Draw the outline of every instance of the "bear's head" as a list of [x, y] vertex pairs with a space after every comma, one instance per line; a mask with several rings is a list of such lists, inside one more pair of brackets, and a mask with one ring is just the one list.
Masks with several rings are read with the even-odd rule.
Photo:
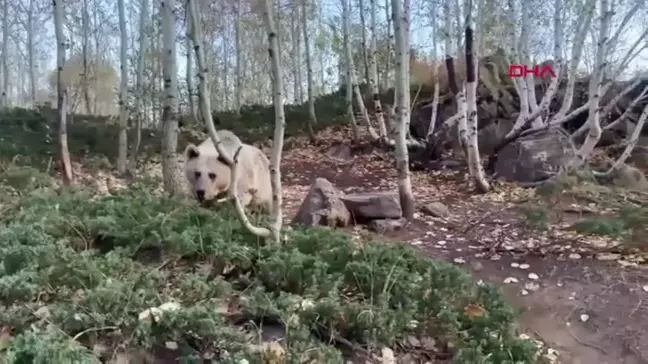
[[218, 198], [224, 197], [230, 185], [231, 171], [225, 161], [216, 153], [206, 153], [193, 144], [189, 144], [186, 148], [184, 153], [185, 157], [185, 171], [189, 186], [197, 200], [201, 203], [208, 203]]

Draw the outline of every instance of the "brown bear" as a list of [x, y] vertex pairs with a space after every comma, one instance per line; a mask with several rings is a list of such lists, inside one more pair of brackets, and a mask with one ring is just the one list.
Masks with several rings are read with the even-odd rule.
[[[254, 146], [243, 143], [235, 134], [228, 130], [216, 131], [221, 141], [221, 145], [232, 159], [239, 148], [238, 161], [238, 179], [237, 194], [243, 206], [253, 205], [257, 206], [269, 212], [272, 208], [272, 195], [269, 160], [261, 150]], [[220, 158], [211, 138], [209, 138], [199, 145], [189, 144], [185, 150], [185, 172], [189, 187], [198, 201], [203, 204], [209, 204], [220, 198], [226, 197], [231, 187], [231, 168]]]

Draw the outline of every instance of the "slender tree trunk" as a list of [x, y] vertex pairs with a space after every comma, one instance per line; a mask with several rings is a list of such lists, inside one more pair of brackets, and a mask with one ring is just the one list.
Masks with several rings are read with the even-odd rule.
[[8, 97], [9, 87], [9, 78], [8, 55], [9, 31], [9, 23], [10, 21], [8, 13], [9, 5], [9, 0], [4, 0], [3, 5], [3, 17], [2, 24], [3, 22], [2, 30], [3, 34], [2, 41], [2, 69], [3, 81], [2, 88], [0, 96], [0, 107], [9, 107], [9, 101]]
[[307, 87], [308, 107], [309, 119], [307, 125], [309, 135], [311, 142], [315, 142], [315, 135], [313, 129], [313, 125], [317, 124], [317, 119], [315, 109], [315, 101], [313, 93], [313, 73], [310, 49], [310, 43], [308, 33], [307, 10], [307, 0], [303, 0], [301, 15], [301, 23], [304, 40], [305, 56], [307, 71]]
[[641, 133], [643, 129], [645, 123], [648, 118], [648, 105], [646, 105], [632, 133], [624, 150], [617, 160], [613, 164], [605, 173], [605, 175], [609, 175], [614, 171], [620, 168], [630, 156], [639, 139]]
[[215, 128], [211, 112], [211, 102], [206, 71], [205, 53], [203, 47], [202, 22], [198, 14], [196, 7], [195, 0], [187, 0], [187, 7], [192, 20], [190, 24], [190, 29], [188, 32], [193, 40], [198, 71], [199, 83], [198, 94], [200, 107], [204, 116], [205, 122], [209, 135], [212, 140], [217, 151], [226, 164], [230, 166], [232, 179], [231, 184], [235, 188], [230, 188], [229, 195], [234, 201], [235, 207], [238, 215], [241, 221], [250, 232], [261, 237], [269, 237], [271, 234], [271, 230], [260, 227], [253, 226], [247, 217], [236, 187], [238, 183], [237, 161], [235, 156], [230, 155], [224, 150], [219, 137]]
[[174, 12], [175, 6], [175, 0], [164, 0], [160, 2], [160, 11], [162, 27], [163, 49], [163, 60], [164, 96], [164, 106], [162, 114], [162, 164], [163, 178], [165, 191], [172, 195], [177, 195], [181, 193], [182, 189], [182, 185], [180, 171], [178, 167], [177, 156], [178, 129], [177, 110], [178, 99], [177, 94], [176, 39]]
[[[186, 59], [186, 79], [187, 89], [188, 101], [190, 112], [190, 116], [196, 121], [196, 108], [194, 100], [195, 89], [194, 86], [193, 56], [193, 45], [190, 37], [188, 35], [186, 38], [186, 52], [187, 50]], [[187, 22], [190, 22], [191, 20], [189, 16], [187, 16]]]
[[59, 140], [60, 161], [63, 172], [64, 182], [68, 185], [74, 184], [74, 177], [72, 169], [68, 145], [67, 130], [67, 112], [68, 108], [67, 101], [68, 101], [67, 88], [63, 79], [63, 71], [66, 60], [66, 40], [63, 31], [64, 12], [63, 3], [59, 0], [53, 0], [53, 5], [55, 29], [57, 44], [57, 114], [59, 121]]
[[359, 10], [361, 26], [361, 34], [362, 44], [361, 42], [362, 50], [362, 57], [363, 61], [365, 82], [368, 82], [370, 76], [368, 56], [367, 47], [366, 25], [365, 18], [365, 11], [364, 0], [359, 0]]
[[374, 112], [380, 135], [385, 143], [389, 138], [386, 127], [384, 115], [380, 98], [379, 84], [377, 66], [377, 43], [376, 20], [376, 0], [370, 0], [370, 30], [371, 34], [370, 43], [370, 49], [368, 54], [369, 70], [369, 77], [367, 78], [372, 95]]
[[236, 15], [235, 23], [236, 61], [236, 90], [235, 111], [238, 117], [240, 115], [241, 110], [242, 88], [242, 59], [241, 30], [240, 9], [241, 5], [239, 1], [235, 7]]
[[301, 104], [303, 100], [302, 89], [301, 66], [300, 38], [299, 27], [299, 11], [298, 0], [292, 0], [291, 8], [292, 6], [291, 27], [292, 49], [292, 56], [294, 80], [294, 104]]
[[141, 0], [140, 13], [139, 36], [139, 52], [137, 62], [136, 87], [136, 93], [134, 109], [136, 113], [136, 125], [134, 139], [134, 143], [131, 149], [129, 165], [129, 172], [131, 177], [135, 177], [137, 166], [137, 160], [141, 141], [143, 120], [145, 116], [144, 108], [141, 104], [144, 94], [144, 77], [145, 57], [147, 49], [147, 41], [146, 26], [148, 19], [148, 13], [149, 9], [148, 0]]
[[35, 74], [34, 53], [34, 28], [33, 24], [35, 0], [30, 0], [28, 13], [27, 24], [27, 36], [28, 58], [29, 70], [30, 92], [30, 100], [33, 108], [36, 106], [36, 78]]
[[[466, 140], [467, 159], [470, 175], [478, 191], [482, 193], [488, 192], [490, 188], [489, 184], [486, 179], [479, 152], [478, 141], [478, 124], [477, 101], [477, 79], [478, 61], [479, 57], [473, 53], [479, 46], [473, 47], [473, 31], [471, 27], [470, 20], [472, 9], [467, 9], [467, 19], [465, 33], [465, 53], [467, 93], [466, 98], [466, 112], [467, 126], [468, 134]], [[483, 1], [479, 1], [478, 13], [483, 11]], [[480, 44], [479, 36], [477, 42], [477, 44]]]
[[223, 46], [223, 61], [224, 63], [222, 75], [223, 81], [222, 89], [223, 91], [222, 97], [223, 101], [223, 110], [228, 110], [230, 105], [229, 100], [230, 102], [229, 93], [229, 65], [230, 67], [229, 60], [229, 50], [227, 45], [228, 37], [225, 36], [227, 27], [225, 25], [222, 38]]
[[587, 122], [589, 126], [589, 132], [583, 144], [577, 152], [575, 157], [568, 163], [568, 169], [573, 170], [582, 166], [585, 162], [600, 139], [602, 131], [600, 123], [600, 115], [602, 108], [599, 102], [603, 79], [606, 67], [605, 56], [607, 52], [607, 44], [609, 33], [609, 29], [613, 12], [609, 8], [609, 0], [600, 0], [601, 24], [599, 30], [594, 71], [590, 79], [589, 86], [589, 114]]
[[93, 113], [91, 106], [90, 93], [89, 88], [90, 88], [89, 51], [89, 23], [88, 4], [87, 0], [83, 0], [82, 17], [82, 57], [83, 61], [82, 80], [83, 93], [85, 105], [85, 111], [88, 115]]
[[350, 27], [349, 0], [342, 0], [343, 16], [342, 14], [343, 22], [343, 39], [345, 54], [345, 70], [346, 78], [345, 76], [346, 92], [346, 110], [352, 130], [354, 142], [359, 140], [359, 133], [353, 110], [352, 100], [353, 102], [353, 83], [352, 54], [349, 31], [350, 31]]
[[283, 213], [282, 208], [282, 191], [280, 165], [282, 154], [282, 150], [284, 143], [285, 118], [282, 92], [283, 88], [283, 80], [281, 76], [282, 72], [279, 40], [277, 34], [277, 28], [274, 19], [274, 10], [270, 0], [265, 0], [265, 5], [264, 18], [267, 27], [271, 68], [273, 76], [272, 80], [273, 86], [273, 100], [275, 112], [275, 127], [273, 141], [273, 148], [270, 163], [271, 180], [273, 193], [274, 209], [270, 228], [271, 234], [276, 243], [280, 243]]
[[391, 0], [394, 29], [396, 58], [396, 78], [395, 87], [398, 91], [398, 99], [396, 100], [397, 128], [395, 139], [398, 180], [398, 190], [403, 213], [403, 217], [409, 220], [413, 219], [415, 207], [413, 197], [411, 180], [409, 170], [409, 159], [407, 147], [407, 134], [409, 129], [410, 119], [409, 110], [410, 106], [409, 51], [408, 37], [409, 23], [409, 8], [406, 4], [404, 7], [400, 0]]
[[127, 100], [128, 80], [127, 47], [128, 47], [124, 0], [118, 0], [119, 25], [120, 31], [120, 76], [119, 107], [119, 124], [120, 128], [118, 140], [118, 150], [117, 169], [119, 174], [125, 175], [127, 166], [127, 137], [128, 119]]
[[390, 0], [385, 0], [385, 14], [387, 21], [387, 39], [386, 60], [384, 72], [382, 77], [383, 77], [382, 90], [388, 90], [390, 86], [390, 77], [392, 66], [392, 54], [394, 39], [392, 32], [392, 14], [390, 12], [391, 7]]

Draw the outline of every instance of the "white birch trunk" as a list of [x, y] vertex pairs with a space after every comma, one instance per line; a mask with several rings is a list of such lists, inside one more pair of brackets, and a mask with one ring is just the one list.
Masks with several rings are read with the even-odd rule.
[[583, 45], [594, 13], [595, 5], [595, 0], [587, 0], [585, 7], [585, 11], [579, 21], [580, 25], [577, 29], [573, 42], [571, 58], [567, 75], [567, 84], [563, 100], [561, 107], [551, 120], [551, 122], [558, 121], [564, 117], [571, 108], [573, 101], [574, 90], [576, 78], [577, 77], [576, 72], [582, 55]]
[[383, 76], [383, 89], [388, 90], [390, 86], [391, 79], [392, 59], [392, 52], [394, 49], [394, 37], [392, 33], [392, 20], [393, 16], [390, 12], [391, 7], [390, 2], [392, 0], [385, 0], [385, 16], [387, 20], [387, 51], [387, 58], [385, 66], [385, 70]]
[[[66, 50], [67, 42], [63, 32], [64, 12], [62, 0], [52, 0], [53, 7], [55, 30], [57, 45], [57, 111], [59, 123], [59, 133], [58, 138], [59, 144], [60, 160], [63, 172], [64, 182], [69, 185], [74, 184], [74, 177], [71, 165], [68, 144], [67, 131], [68, 93], [67, 86], [63, 78], [63, 71], [66, 60]], [[5, 21], [9, 20], [5, 17]]]
[[242, 95], [242, 71], [242, 59], [241, 28], [240, 9], [241, 5], [240, 1], [236, 6], [235, 32], [236, 62], [236, 89], [235, 110], [237, 115], [240, 116], [241, 109]]
[[372, 140], [380, 140], [380, 137], [373, 127], [370, 118], [369, 114], [365, 106], [362, 94], [358, 84], [357, 70], [356, 69], [352, 57], [350, 60], [351, 61], [350, 65], [352, 81], [352, 87], [355, 97], [359, 112], [362, 116], [365, 121], [367, 128], [367, 130]]
[[140, 7], [139, 32], [139, 51], [137, 60], [136, 81], [136, 93], [134, 109], [136, 114], [136, 122], [134, 139], [134, 143], [131, 149], [129, 165], [129, 172], [131, 176], [135, 176], [137, 165], [137, 159], [141, 141], [142, 131], [142, 127], [145, 116], [145, 112], [142, 103], [144, 92], [144, 77], [145, 59], [147, 47], [147, 41], [146, 26], [149, 16], [149, 7], [148, 0], [141, 0]]
[[219, 154], [232, 169], [232, 178], [229, 194], [233, 201], [239, 218], [245, 227], [252, 233], [261, 237], [270, 237], [271, 231], [265, 228], [252, 225], [245, 212], [244, 207], [241, 202], [237, 188], [238, 174], [236, 157], [229, 154], [222, 148], [221, 141], [215, 128], [211, 113], [211, 99], [208, 86], [207, 75], [208, 70], [206, 64], [203, 46], [202, 23], [197, 11], [196, 0], [187, 0], [187, 4], [191, 18], [191, 30], [188, 32], [191, 36], [195, 52], [198, 71], [199, 83], [198, 95], [200, 108], [209, 134]]
[[624, 150], [617, 160], [613, 164], [604, 174], [608, 175], [623, 165], [627, 159], [631, 154], [638, 141], [647, 118], [648, 118], [648, 105], [646, 105], [634, 129]]
[[118, 173], [122, 175], [126, 173], [127, 163], [127, 140], [128, 114], [126, 102], [127, 102], [128, 77], [127, 50], [128, 46], [124, 0], [118, 0], [118, 8], [120, 35], [120, 77], [119, 104], [119, 127], [117, 168]]
[[396, 78], [395, 87], [398, 91], [397, 93], [398, 97], [396, 101], [397, 117], [397, 132], [395, 138], [396, 156], [398, 179], [398, 188], [401, 205], [404, 217], [409, 220], [413, 219], [415, 206], [413, 197], [411, 180], [409, 170], [409, 157], [407, 147], [407, 137], [410, 121], [409, 111], [410, 99], [409, 56], [409, 46], [408, 41], [409, 37], [407, 33], [409, 28], [409, 11], [408, 6], [403, 7], [401, 0], [391, 0], [394, 29], [396, 58]]
[[177, 149], [178, 125], [177, 117], [178, 105], [178, 86], [176, 56], [176, 37], [174, 12], [176, 0], [164, 0], [160, 2], [160, 15], [161, 19], [163, 55], [162, 60], [162, 73], [164, 84], [164, 92], [162, 118], [162, 167], [164, 187], [166, 191], [172, 195], [176, 195], [180, 193], [181, 184], [177, 166], [177, 157], [176, 153]]
[[[193, 57], [193, 44], [191, 40], [191, 37], [187, 35], [185, 40], [186, 54], [186, 73], [185, 75], [187, 87], [187, 92], [188, 104], [190, 111], [190, 115], [195, 121], [196, 117], [196, 108], [194, 100], [195, 89], [194, 84]], [[186, 21], [189, 23], [191, 20], [191, 16], [186, 16]], [[188, 24], [189, 29], [191, 24]], [[185, 12], [188, 14], [188, 11]]]
[[350, 29], [350, 17], [349, 0], [342, 0], [342, 5], [343, 37], [345, 60], [345, 75], [346, 93], [345, 97], [346, 103], [346, 110], [352, 130], [354, 142], [359, 140], [359, 133], [357, 124], [353, 110], [352, 102], [353, 100], [353, 85], [352, 52], [349, 33]]
[[30, 100], [33, 108], [36, 106], [36, 77], [35, 73], [34, 50], [34, 27], [33, 23], [34, 13], [35, 0], [30, 0], [27, 18], [27, 39], [29, 72], [30, 90]]
[[303, 0], [302, 5], [303, 7], [301, 13], [301, 23], [304, 40], [305, 56], [307, 72], [307, 87], [308, 109], [309, 118], [307, 128], [312, 141], [314, 138], [313, 125], [317, 124], [317, 120], [315, 108], [315, 101], [313, 91], [313, 72], [311, 56], [310, 43], [308, 32], [307, 11], [307, 0]]
[[301, 104], [303, 101], [302, 88], [301, 69], [300, 44], [299, 21], [300, 17], [299, 12], [298, 0], [292, 0], [292, 15], [290, 19], [291, 25], [292, 51], [293, 52], [292, 63], [294, 78], [294, 104]]
[[9, 87], [9, 78], [8, 55], [9, 33], [9, 23], [10, 21], [8, 13], [9, 5], [9, 0], [4, 0], [3, 5], [3, 9], [2, 30], [3, 34], [2, 41], [2, 75], [3, 77], [2, 88], [0, 96], [0, 107], [9, 107], [9, 101], [8, 97]]
[[579, 168], [583, 165], [598, 142], [600, 138], [602, 131], [600, 123], [600, 115], [601, 109], [599, 102], [601, 89], [606, 66], [605, 56], [609, 30], [612, 14], [609, 8], [609, 0], [600, 0], [601, 23], [599, 30], [594, 71], [590, 79], [589, 88], [589, 104], [588, 111], [589, 113], [587, 123], [589, 127], [589, 132], [583, 144], [576, 154], [574, 158], [569, 162], [567, 167], [572, 170]]
[[82, 56], [83, 60], [82, 81], [82, 88], [85, 105], [85, 113], [90, 114], [94, 113], [91, 107], [90, 94], [90, 77], [89, 54], [89, 22], [88, 5], [87, 0], [84, 0], [82, 6]]
[[[643, 90], [631, 103], [625, 110], [622, 115], [617, 118], [614, 122], [610, 123], [603, 128], [603, 130], [608, 130], [613, 128], [620, 123], [627, 117], [628, 117], [631, 112], [635, 106], [640, 102], [645, 100], [648, 93], [648, 86], [643, 89]], [[609, 113], [611, 113], [611, 107], [609, 111], [608, 109], [609, 104], [603, 111], [602, 117], [609, 117]], [[619, 95], [624, 95], [628, 93], [622, 93]], [[640, 80], [636, 82], [641, 82]]]
[[273, 76], [273, 100], [275, 112], [275, 125], [272, 155], [270, 161], [270, 166], [271, 180], [273, 195], [273, 205], [274, 209], [270, 228], [271, 234], [276, 243], [280, 243], [283, 213], [282, 210], [282, 194], [280, 165], [282, 154], [282, 150], [284, 143], [285, 117], [282, 90], [283, 88], [283, 80], [281, 77], [281, 65], [279, 41], [277, 35], [277, 28], [274, 19], [274, 11], [271, 0], [265, 0], [265, 5], [264, 18], [266, 23], [268, 35], [270, 63]]
[[370, 89], [372, 94], [374, 113], [380, 134], [379, 137], [384, 139], [384, 141], [389, 140], [380, 97], [377, 66], [377, 44], [376, 21], [376, 0], [370, 0], [370, 30], [371, 34], [370, 43], [370, 50], [367, 56], [369, 65], [369, 76], [368, 80]]
[[[529, 119], [529, 94], [527, 80], [523, 77], [513, 79], [516, 84], [520, 100], [520, 112], [512, 128], [505, 137], [505, 139], [511, 138], [523, 129]], [[508, 5], [509, 19], [511, 23], [510, 38], [511, 47], [510, 52], [514, 64], [522, 64], [520, 54], [522, 53], [518, 48], [518, 41], [516, 33], [517, 19], [515, 5], [515, 0], [508, 0]], [[528, 9], [526, 10], [527, 16], [524, 16], [526, 7], [523, 6], [523, 16], [520, 35], [520, 41], [527, 36], [525, 36], [529, 24]]]
[[364, 74], [365, 82], [368, 82], [369, 78], [369, 67], [367, 49], [367, 41], [366, 30], [365, 13], [364, 0], [358, 0], [359, 14], [360, 18], [361, 32], [361, 51], [364, 69], [363, 68]]
[[[474, 50], [479, 48], [479, 46], [474, 47], [473, 40], [473, 33], [470, 22], [470, 13], [465, 17], [468, 19], [465, 32], [466, 82], [466, 112], [467, 136], [466, 140], [467, 160], [470, 175], [478, 191], [482, 193], [488, 192], [490, 188], [489, 184], [486, 179], [479, 152], [478, 141], [478, 125], [477, 102], [477, 72], [479, 68], [478, 61], [479, 56], [474, 54]], [[483, 11], [482, 0], [477, 11]], [[476, 44], [480, 43], [479, 36]]]

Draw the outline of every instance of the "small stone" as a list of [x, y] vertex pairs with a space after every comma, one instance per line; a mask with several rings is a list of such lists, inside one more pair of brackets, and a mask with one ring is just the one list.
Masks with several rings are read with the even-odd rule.
[[539, 277], [537, 274], [533, 273], [529, 273], [528, 278], [532, 280], [536, 280], [540, 278]]
[[514, 277], [508, 277], [504, 279], [504, 283], [508, 284], [513, 283], [518, 283], [518, 279]]
[[512, 262], [511, 265], [511, 267], [517, 268], [519, 267], [519, 263], [515, 262]]
[[449, 210], [443, 203], [439, 202], [433, 202], [423, 206], [422, 210], [423, 212], [432, 216], [442, 218], [446, 218], [450, 216], [450, 212]]
[[403, 228], [407, 223], [407, 219], [403, 218], [397, 219], [382, 219], [372, 220], [369, 224], [369, 229], [378, 233], [382, 234], [399, 230]]
[[577, 253], [571, 253], [570, 255], [569, 253], [569, 258], [575, 260], [581, 259], [581, 255]]
[[462, 264], [466, 262], [466, 260], [464, 258], [460, 257], [456, 258], [454, 258], [453, 261], [458, 264]]
[[536, 291], [540, 288], [539, 284], [538, 284], [534, 282], [528, 282], [524, 284], [525, 289], [532, 291]]
[[530, 268], [530, 265], [525, 263], [524, 264], [520, 264], [519, 267], [519, 269], [525, 270]]
[[435, 244], [443, 246], [446, 245], [447, 242], [443, 240], [439, 241]]
[[525, 289], [524, 288], [521, 292], [521, 295], [524, 296], [528, 295], [529, 293], [530, 292]]
[[580, 316], [580, 320], [583, 322], [587, 322], [589, 319], [589, 315], [585, 314], [581, 314]]

